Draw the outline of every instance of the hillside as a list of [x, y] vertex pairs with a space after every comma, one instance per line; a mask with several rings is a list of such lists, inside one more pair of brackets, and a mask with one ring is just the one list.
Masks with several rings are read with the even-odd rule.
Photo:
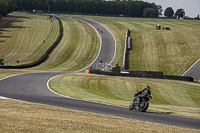
[[98, 35], [93, 28], [89, 25], [83, 22], [73, 18], [65, 17], [60, 17], [61, 20], [63, 24], [63, 29], [64, 29], [63, 33], [63, 37], [61, 41], [57, 47], [54, 50], [47, 60], [47, 61], [40, 65], [36, 67], [32, 68], [29, 69], [33, 70], [54, 71], [77, 71], [82, 69], [88, 66], [96, 57], [99, 51], [100, 45], [100, 39]]
[[[40, 15], [39, 14], [17, 13], [12, 14], [19, 16], [14, 20], [9, 22], [1, 27], [1, 34], [3, 35], [1, 39], [0, 54], [1, 52], [0, 59], [4, 59], [5, 65], [14, 65], [30, 63], [40, 58], [53, 43], [57, 38], [59, 31], [58, 21], [54, 18], [52, 23], [48, 18], [48, 14], [44, 14]], [[64, 71], [76, 71], [84, 68], [93, 61], [96, 57], [98, 53], [100, 46], [100, 41], [99, 37], [93, 28], [87, 24], [78, 20], [70, 18], [64, 17], [60, 17], [63, 24], [64, 29], [63, 38], [62, 40], [50, 56], [47, 61], [40, 65], [34, 68], [30, 68], [31, 70]]]
[[[114, 35], [116, 39], [117, 43], [117, 53], [115, 58], [114, 63], [122, 64], [123, 51], [125, 39], [126, 29], [128, 29], [131, 31], [132, 45], [132, 49], [129, 53], [129, 70], [152, 71], [163, 71], [167, 75], [181, 75], [194, 63], [200, 58], [199, 53], [200, 53], [200, 49], [198, 49], [200, 42], [200, 24], [198, 20], [188, 20], [166, 19], [158, 19], [142, 18], [108, 17], [100, 17], [88, 16], [86, 17], [101, 23], [106, 26]], [[171, 30], [156, 30], [156, 24], [164, 25], [164, 23], [166, 27], [170, 27]]]
[[50, 20], [45, 18], [46, 16], [37, 14], [19, 13], [14, 13], [12, 14], [18, 16], [17, 18], [13, 20], [8, 22], [0, 27], [1, 39], [0, 38], [1, 43], [0, 48], [0, 59], [4, 59], [5, 66], [6, 65], [16, 65], [18, 59], [18, 64], [21, 63], [28, 63], [33, 61], [41, 57], [57, 38], [59, 31], [59, 27], [58, 22], [55, 18], [52, 23]]
[[[129, 70], [147, 70], [164, 71], [164, 74], [180, 75], [191, 66], [192, 62], [195, 62], [199, 58], [198, 51], [199, 44], [200, 26], [199, 21], [154, 19], [132, 18], [108, 17], [86, 16], [80, 16], [92, 19], [106, 26], [114, 34], [117, 44], [117, 51], [114, 63], [122, 64], [123, 53], [125, 38], [125, 32], [128, 27], [131, 31], [131, 36], [133, 40], [133, 48], [130, 52], [129, 65]], [[152, 94], [153, 98], [150, 102], [149, 111], [159, 112], [169, 114], [191, 117], [200, 119], [199, 111], [200, 105], [199, 92], [200, 84], [197, 82], [188, 82], [168, 80], [116, 77], [75, 73], [77, 74], [68, 74], [59, 76], [51, 80], [49, 85], [55, 91], [64, 95], [80, 99], [87, 100], [128, 107], [136, 91], [141, 89], [148, 84], [152, 89]], [[0, 99], [1, 103], [0, 113], [1, 112], [0, 132], [88, 132], [130, 132], [134, 131], [151, 132], [199, 132], [199, 130], [188, 129], [145, 122], [129, 119], [66, 109], [44, 105], [10, 100], [4, 100]], [[12, 70], [0, 69], [0, 79], [9, 76], [22, 73], [49, 71], [75, 71], [85, 67], [95, 58], [99, 49], [99, 38], [93, 28], [86, 24], [75, 19], [60, 17], [63, 23], [64, 29], [63, 39], [56, 49], [52, 53], [49, 58], [45, 63], [33, 68], [18, 70], [14, 69]], [[0, 36], [2, 36], [0, 42], [0, 59], [5, 57], [11, 61], [25, 57], [27, 57], [33, 53], [35, 49], [39, 47], [44, 38], [46, 38], [50, 32], [52, 26], [50, 22], [44, 18], [44, 16], [25, 14], [19, 14], [19, 18], [5, 25], [6, 27], [0, 28]], [[172, 31], [159, 31], [155, 30], [156, 24], [164, 24], [170, 27]], [[27, 39], [31, 36], [35, 36], [31, 40]], [[32, 44], [29, 48], [27, 42]], [[45, 30], [41, 29], [45, 24]], [[32, 30], [35, 28], [39, 30]]]

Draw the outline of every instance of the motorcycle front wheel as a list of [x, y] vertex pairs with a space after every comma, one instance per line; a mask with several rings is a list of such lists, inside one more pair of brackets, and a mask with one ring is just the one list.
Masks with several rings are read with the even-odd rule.
[[129, 110], [133, 110], [133, 101], [129, 106]]
[[148, 109], [149, 105], [148, 101], [145, 101], [140, 104], [141, 105], [139, 110], [142, 112], [144, 112]]

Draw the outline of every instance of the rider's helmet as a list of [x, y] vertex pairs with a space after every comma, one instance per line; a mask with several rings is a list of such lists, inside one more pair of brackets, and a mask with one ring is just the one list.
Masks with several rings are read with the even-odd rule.
[[150, 90], [150, 86], [146, 85], [148, 86], [144, 87]]

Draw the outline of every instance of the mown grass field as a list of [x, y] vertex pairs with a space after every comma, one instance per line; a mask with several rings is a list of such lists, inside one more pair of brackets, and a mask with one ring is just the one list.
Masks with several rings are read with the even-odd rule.
[[[100, 17], [88, 16], [81, 16], [92, 19], [106, 26], [112, 33], [115, 37], [117, 44], [117, 50], [116, 57], [113, 62], [120, 64], [122, 63], [126, 29], [129, 28], [133, 39], [133, 48], [130, 52], [129, 65], [130, 70], [149, 70], [164, 71], [165, 74], [181, 75], [186, 70], [198, 59], [199, 45], [199, 21], [177, 20], [150, 19], [134, 18]], [[200, 84], [196, 82], [193, 83], [180, 81], [151, 79], [130, 78], [80, 74], [67, 74], [55, 78], [49, 83], [53, 90], [62, 94], [80, 99], [89, 100], [118, 105], [127, 107], [130, 103], [136, 90], [141, 89], [148, 84], [152, 87], [152, 94], [153, 98], [150, 102], [149, 110], [170, 114], [192, 117], [200, 119], [199, 112], [200, 100], [199, 92]], [[199, 132], [199, 130], [195, 130], [175, 127], [156, 124], [111, 116], [76, 111], [44, 105], [8, 100], [1, 100], [0, 109], [0, 132], [66, 132], [64, 131], [74, 132], [143, 132]], [[96, 56], [99, 49], [99, 37], [92, 27], [84, 23], [74, 19], [66, 18], [61, 18], [64, 28], [64, 32], [63, 39], [56, 49], [52, 53], [47, 61], [39, 66], [32, 68], [21, 70], [8, 70], [0, 69], [0, 79], [11, 75], [30, 72], [47, 71], [74, 71], [79, 70], [89, 65]], [[30, 55], [41, 43], [45, 37], [47, 37], [51, 29], [51, 23], [42, 16], [36, 15], [28, 16], [22, 13], [18, 19], [8, 23], [7, 28], [0, 29], [0, 58], [6, 57], [11, 60], [15, 60], [26, 55]], [[41, 29], [33, 34], [36, 39], [30, 40], [35, 45], [31, 45], [29, 49], [26, 43], [19, 44], [19, 42], [30, 41], [25, 37], [20, 37], [29, 35], [22, 32], [33, 33], [27, 30], [41, 25], [34, 26], [36, 23], [45, 23], [45, 33]], [[172, 29], [171, 31], [156, 31], [155, 27], [157, 23], [162, 24], [164, 23]], [[27, 50], [27, 54], [21, 53], [20, 49]], [[10, 51], [5, 52], [2, 48], [10, 48]], [[168, 37], [174, 37], [169, 40]], [[35, 21], [33, 24], [30, 20]], [[10, 47], [5, 46], [10, 44]], [[177, 61], [178, 58], [182, 61]]]
[[[167, 75], [183, 75], [186, 70], [190, 68], [191, 65], [197, 61], [200, 57], [199, 52], [200, 54], [200, 48], [199, 50], [200, 42], [200, 24], [198, 20], [187, 20], [165, 19], [136, 18], [106, 17], [86, 16], [89, 18], [96, 21], [101, 23], [109, 29], [115, 37], [117, 44], [117, 50], [116, 57], [114, 63], [122, 64], [123, 50], [125, 39], [126, 30], [128, 29], [131, 31], [132, 45], [132, 49], [129, 53], [129, 70], [154, 71], [163, 71]], [[167, 31], [165, 30], [156, 30], [156, 24], [164, 25], [172, 29]]]
[[56, 107], [40, 104], [30, 103], [17, 101], [7, 100], [0, 100], [1, 104], [0, 105], [0, 132], [19, 132], [21, 133], [34, 132], [32, 133], [39, 132], [37, 133], [52, 132], [56, 133], [65, 132], [81, 133], [96, 132], [123, 133], [132, 132], [137, 132], [144, 133], [148, 132], [167, 133], [171, 132], [182, 133], [199, 133], [199, 130], [189, 129], [171, 126], [158, 124], [147, 122], [143, 122], [136, 120], [106, 115], [99, 114], [80, 111], [75, 111], [63, 108]]
[[[1, 34], [3, 35], [0, 41], [1, 42], [0, 49], [0, 59], [3, 57], [5, 65], [17, 65], [17, 59], [20, 63], [29, 63], [37, 59], [43, 55], [45, 51], [49, 48], [56, 39], [58, 35], [59, 31], [58, 22], [55, 18], [52, 24], [49, 19], [45, 19], [44, 15], [40, 16], [39, 14], [15, 13], [12, 14], [18, 15], [18, 18], [0, 27]], [[55, 71], [75, 71], [80, 70], [88, 66], [96, 57], [99, 51], [100, 45], [100, 39], [98, 35], [92, 27], [85, 23], [81, 21], [71, 18], [64, 17], [60, 17], [64, 28], [63, 39], [50, 56], [46, 62], [38, 66], [30, 69], [32, 70]], [[45, 40], [45, 43], [42, 42]]]
[[100, 102], [115, 105], [128, 107], [133, 98], [133, 97], [137, 90], [144, 88], [148, 84], [151, 88], [152, 95], [153, 99], [150, 102], [149, 110], [159, 112], [196, 118], [200, 119], [200, 93], [199, 95], [200, 89], [200, 84], [180, 81], [166, 80], [150, 79], [146, 79], [127, 77], [122, 77], [104, 76], [89, 74], [67, 74], [56, 77], [50, 81], [50, 87], [56, 92], [68, 96], [79, 99]]
[[61, 20], [63, 24], [64, 29], [63, 34], [63, 39], [52, 53], [47, 61], [37, 67], [31, 68], [35, 70], [60, 71], [77, 71], [82, 69], [86, 67], [93, 62], [97, 56], [100, 46], [100, 39], [98, 35], [92, 27], [85, 23], [76, 19], [71, 18], [67, 17], [60, 17]]
[[[17, 15], [19, 17], [5, 24], [0, 27], [0, 36], [1, 34], [0, 43], [0, 58], [4, 58], [5, 65], [16, 65], [18, 59], [20, 62], [18, 63], [26, 63], [31, 62], [37, 59], [44, 54], [48, 48], [55, 41], [57, 37], [59, 32], [59, 28], [58, 21], [54, 18], [53, 23], [48, 19], [45, 18], [45, 16], [37, 14], [19, 13], [13, 13], [13, 15]], [[45, 40], [45, 43], [42, 42]], [[37, 49], [40, 47], [38, 51]]]

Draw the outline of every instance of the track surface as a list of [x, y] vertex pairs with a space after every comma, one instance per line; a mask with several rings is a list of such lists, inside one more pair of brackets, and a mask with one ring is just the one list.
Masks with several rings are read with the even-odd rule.
[[188, 70], [189, 71], [187, 71], [182, 75], [184, 76], [188, 76], [192, 77], [196, 80], [200, 81], [200, 59], [194, 63]]
[[[91, 64], [88, 68], [90, 68], [103, 69], [105, 68], [105, 65], [110, 64], [112, 61], [115, 55], [115, 51], [116, 47], [115, 44], [115, 40], [111, 33], [103, 26], [98, 23], [94, 21], [90, 21], [92, 20], [82, 18], [74, 17], [75, 18], [85, 22], [91, 25], [95, 29], [96, 29], [99, 34], [101, 38], [101, 45], [100, 52], [97, 58], [96, 57], [96, 61]], [[100, 60], [101, 58], [102, 62], [101, 64]], [[100, 32], [101, 31], [103, 32]]]
[[[122, 117], [131, 118], [139, 120], [152, 122], [170, 125], [189, 128], [200, 129], [200, 119], [195, 119], [183, 117], [169, 115], [165, 114], [150, 112], [145, 112], [145, 113], [134, 111], [129, 111], [128, 108], [109, 105], [98, 103], [88, 101], [84, 101], [65, 97], [52, 93], [49, 89], [47, 85], [49, 79], [57, 75], [64, 74], [68, 72], [45, 72], [43, 73], [30, 73], [19, 75], [17, 75], [0, 80], [0, 96], [6, 97], [10, 98], [24, 101], [40, 103], [45, 104], [62, 107], [77, 110], [86, 111], [105, 114], [118, 116]], [[103, 32], [101, 35], [102, 41], [102, 48], [100, 54], [99, 52], [99, 57], [108, 62], [109, 62], [113, 59], [114, 51], [115, 53], [114, 47], [114, 43], [112, 35], [106, 35], [110, 34], [103, 26], [99, 25], [95, 22], [90, 21], [86, 21], [95, 27], [97, 26], [102, 28]], [[110, 57], [105, 56], [106, 52], [103, 49], [104, 45], [106, 49], [108, 46], [113, 47], [111, 51], [113, 52]], [[110, 46], [106, 41], [107, 38], [112, 44]], [[97, 60], [92, 63], [91, 66], [98, 62], [98, 57]], [[105, 36], [105, 41], [103, 40]], [[110, 51], [106, 51], [110, 53]]]

